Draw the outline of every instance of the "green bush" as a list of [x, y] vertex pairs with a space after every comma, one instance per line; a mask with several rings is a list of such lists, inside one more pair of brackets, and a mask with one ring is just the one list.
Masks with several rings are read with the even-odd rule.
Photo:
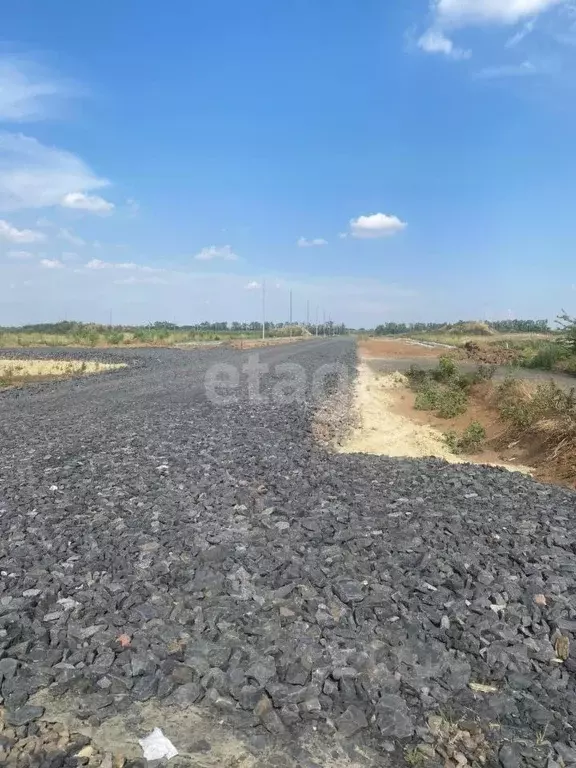
[[533, 356], [525, 358], [521, 361], [521, 366], [532, 369], [552, 370], [558, 362], [569, 357], [570, 353], [569, 349], [561, 344], [557, 343], [546, 343], [539, 348]]
[[436, 410], [437, 415], [442, 418], [452, 418], [465, 412], [467, 407], [467, 395], [465, 391], [455, 388], [448, 388], [441, 391]]
[[120, 344], [124, 338], [124, 334], [119, 331], [111, 331], [106, 334], [106, 340], [109, 344], [116, 345]]
[[440, 388], [429, 385], [421, 388], [416, 395], [414, 407], [418, 410], [435, 410], [438, 408], [441, 396]]
[[460, 454], [465, 454], [476, 453], [481, 449], [486, 438], [486, 433], [484, 428], [479, 422], [475, 421], [468, 426], [460, 436], [454, 431], [450, 431], [444, 434], [444, 439], [446, 444], [453, 453]]
[[457, 375], [457, 366], [455, 362], [451, 357], [444, 356], [439, 359], [437, 368], [432, 373], [433, 378], [437, 381], [444, 382], [444, 383], [448, 382]]

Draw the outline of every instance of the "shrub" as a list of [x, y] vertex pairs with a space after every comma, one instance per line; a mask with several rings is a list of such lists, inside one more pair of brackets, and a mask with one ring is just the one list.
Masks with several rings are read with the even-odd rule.
[[412, 364], [406, 374], [411, 386], [415, 389], [421, 386], [425, 383], [428, 378], [427, 372], [416, 365]]
[[465, 412], [467, 407], [467, 397], [466, 392], [460, 389], [448, 388], [441, 391], [436, 408], [437, 415], [442, 418], [452, 418]]
[[441, 392], [439, 388], [429, 385], [421, 388], [417, 393], [415, 400], [415, 408], [418, 410], [435, 410], [439, 405], [441, 394]]
[[533, 356], [523, 359], [521, 362], [522, 367], [533, 369], [537, 369], [552, 370], [559, 361], [569, 357], [570, 352], [568, 348], [559, 343], [546, 343], [539, 348]]
[[123, 333], [119, 331], [112, 331], [106, 334], [106, 339], [110, 344], [114, 345], [118, 345], [123, 341], [124, 337]]
[[455, 377], [457, 373], [457, 367], [455, 362], [451, 357], [444, 356], [439, 359], [438, 366], [432, 373], [433, 378], [437, 381], [446, 382]]
[[444, 434], [444, 439], [446, 444], [452, 452], [457, 454], [470, 453], [476, 453], [482, 448], [486, 435], [484, 427], [478, 422], [474, 421], [465, 429], [460, 437], [456, 431], [450, 431]]

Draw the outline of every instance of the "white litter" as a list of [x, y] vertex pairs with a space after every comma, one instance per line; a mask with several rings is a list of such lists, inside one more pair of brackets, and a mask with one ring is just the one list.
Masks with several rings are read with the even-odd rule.
[[167, 739], [159, 728], [155, 728], [149, 735], [142, 739], [139, 739], [139, 743], [143, 751], [144, 758], [149, 761], [165, 758], [170, 759], [178, 755], [177, 751], [173, 744]]

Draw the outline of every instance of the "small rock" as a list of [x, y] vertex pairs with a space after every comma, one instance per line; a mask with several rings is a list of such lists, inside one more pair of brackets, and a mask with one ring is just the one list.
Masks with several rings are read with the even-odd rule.
[[259, 718], [265, 728], [272, 734], [279, 735], [285, 732], [285, 727], [277, 714], [274, 710], [271, 702], [267, 695], [264, 694], [260, 699], [254, 710], [255, 716]]
[[39, 706], [26, 705], [20, 708], [5, 713], [5, 720], [7, 724], [16, 727], [24, 726], [40, 718], [44, 713], [44, 708]]
[[499, 749], [498, 757], [501, 765], [505, 768], [520, 768], [521, 760], [519, 752], [514, 745], [509, 744], [505, 744]]
[[356, 706], [350, 706], [345, 711], [336, 721], [336, 727], [341, 735], [348, 738], [364, 728], [368, 727], [368, 721], [363, 710]]
[[170, 705], [175, 705], [183, 707], [190, 706], [199, 700], [203, 694], [203, 690], [199, 684], [194, 682], [190, 682], [180, 686], [173, 692], [169, 696], [166, 700], [166, 703]]
[[361, 602], [365, 597], [362, 583], [355, 581], [347, 581], [345, 582], [341, 582], [334, 585], [334, 591], [343, 603], [352, 603]]

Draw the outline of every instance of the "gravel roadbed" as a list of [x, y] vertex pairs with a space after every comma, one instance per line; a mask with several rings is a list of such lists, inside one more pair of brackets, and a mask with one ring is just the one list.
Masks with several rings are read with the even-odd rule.
[[[93, 727], [139, 703], [201, 707], [249, 738], [293, 744], [311, 735], [346, 746], [360, 765], [370, 749], [380, 756], [374, 766], [426, 762], [427, 766], [501, 764], [505, 767], [576, 765], [576, 528], [574, 522], [576, 494], [499, 469], [441, 462], [331, 453], [315, 440], [315, 416], [323, 407], [308, 392], [303, 402], [284, 403], [277, 395], [287, 374], [274, 366], [298, 362], [309, 383], [320, 365], [338, 362], [354, 373], [357, 352], [349, 339], [299, 343], [258, 351], [260, 361], [272, 367], [262, 384], [262, 403], [242, 385], [234, 402], [215, 406], [206, 396], [203, 377], [212, 364], [240, 366], [255, 353], [227, 350], [27, 350], [25, 355], [126, 362], [127, 368], [98, 375], [5, 392], [0, 395], [0, 700], [10, 739], [0, 734], [0, 764], [50, 766], [83, 764], [73, 757], [11, 758], [12, 742], [33, 736], [44, 713], [36, 697], [71, 697], [78, 703], [74, 715]], [[341, 424], [346, 428], [348, 397], [339, 394]], [[284, 765], [319, 765], [301, 755]]]

